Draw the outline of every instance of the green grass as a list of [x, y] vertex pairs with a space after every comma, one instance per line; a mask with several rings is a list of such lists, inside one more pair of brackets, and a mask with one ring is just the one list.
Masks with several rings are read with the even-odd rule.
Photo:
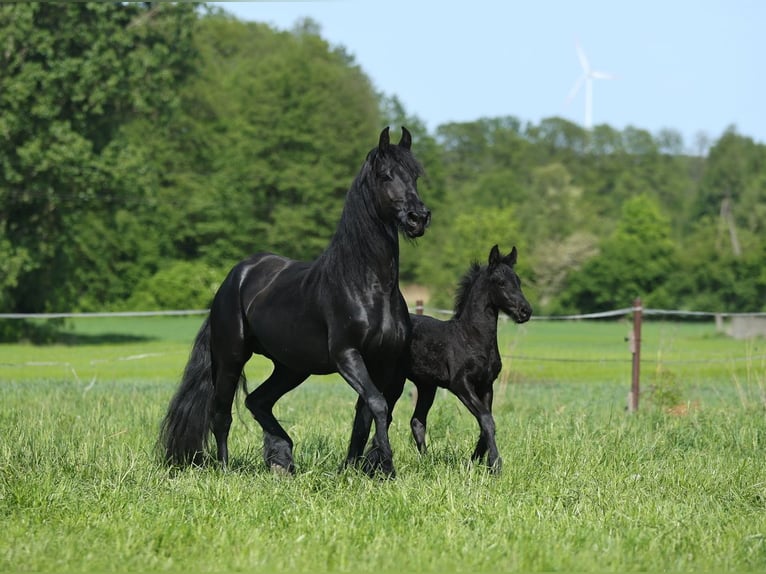
[[[624, 409], [631, 378], [626, 322], [502, 324], [500, 341], [506, 368], [496, 386], [497, 442], [506, 464], [500, 477], [468, 462], [477, 434], [476, 423], [454, 397], [440, 392], [429, 420], [429, 454], [418, 457], [409, 434], [410, 386], [397, 407], [390, 433], [399, 477], [392, 481], [371, 480], [353, 470], [338, 472], [350, 430], [356, 394], [337, 377], [314, 377], [279, 401], [276, 413], [295, 440], [296, 477], [270, 475], [261, 461], [259, 430], [238, 399], [230, 444], [232, 463], [228, 472], [214, 467], [171, 472], [157, 464], [154, 447], [159, 425], [201, 318], [78, 321], [64, 345], [0, 345], [0, 571], [407, 571], [678, 571], [766, 569], [766, 446], [764, 342], [731, 341], [704, 324], [648, 323], [644, 325], [644, 390], [640, 411], [630, 416]], [[268, 363], [255, 357], [247, 367], [252, 386], [269, 372]], [[681, 417], [667, 413], [667, 395], [694, 407]], [[663, 402], [651, 398], [656, 389], [673, 384]]]

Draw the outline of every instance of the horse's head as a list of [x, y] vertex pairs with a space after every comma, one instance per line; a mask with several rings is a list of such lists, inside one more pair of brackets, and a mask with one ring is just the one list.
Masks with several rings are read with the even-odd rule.
[[378, 147], [371, 152], [369, 158], [372, 162], [372, 178], [376, 204], [381, 218], [385, 221], [393, 221], [408, 238], [422, 237], [430, 221], [431, 214], [419, 197], [417, 189], [417, 179], [423, 172], [422, 167], [410, 152], [412, 140], [408, 130], [402, 126], [402, 136], [398, 144], [391, 144], [389, 138], [389, 128], [387, 127], [381, 132]]
[[517, 323], [523, 323], [529, 320], [532, 314], [532, 308], [526, 299], [521, 288], [521, 282], [514, 269], [517, 258], [517, 250], [515, 246], [508, 255], [502, 256], [496, 244], [490, 251], [487, 270], [489, 278], [490, 298], [493, 304], [503, 311]]

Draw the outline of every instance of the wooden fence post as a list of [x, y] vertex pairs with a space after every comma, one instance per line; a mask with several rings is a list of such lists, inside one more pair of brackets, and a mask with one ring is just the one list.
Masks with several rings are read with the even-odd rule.
[[630, 340], [630, 344], [632, 355], [632, 371], [631, 390], [629, 394], [628, 408], [629, 412], [637, 412], [639, 404], [640, 382], [640, 361], [641, 339], [642, 307], [641, 298], [636, 298], [633, 304], [633, 331]]
[[[424, 309], [424, 304], [423, 300], [418, 299], [415, 303], [415, 314], [419, 315], [423, 315]], [[417, 388], [413, 385], [411, 392], [411, 396], [414, 404], [416, 404], [418, 395], [417, 394]]]

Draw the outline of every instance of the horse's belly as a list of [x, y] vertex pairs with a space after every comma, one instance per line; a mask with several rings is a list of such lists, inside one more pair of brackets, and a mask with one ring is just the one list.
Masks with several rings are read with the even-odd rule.
[[282, 343], [272, 338], [265, 345], [256, 339], [254, 352], [261, 354], [272, 360], [299, 372], [310, 374], [328, 374], [336, 371], [335, 365], [329, 360], [329, 356], [325, 349], [318, 349], [303, 345], [296, 345], [291, 341]]
[[335, 367], [330, 359], [325, 331], [321, 327], [313, 325], [309, 322], [294, 322], [286, 317], [282, 320], [277, 319], [262, 320], [251, 323], [251, 329], [254, 351], [299, 372], [314, 374], [328, 374], [335, 371]]

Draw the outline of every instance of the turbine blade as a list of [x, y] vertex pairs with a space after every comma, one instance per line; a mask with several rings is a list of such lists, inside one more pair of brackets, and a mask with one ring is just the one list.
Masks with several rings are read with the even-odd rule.
[[612, 80], [617, 79], [617, 76], [609, 73], [597, 71], [591, 71], [589, 74], [590, 77], [594, 79], [605, 80]]
[[578, 56], [579, 61], [583, 70], [586, 74], [590, 73], [590, 68], [588, 60], [586, 55], [581, 45], [580, 44], [579, 40], [576, 40], [576, 48]]
[[578, 78], [567, 96], [566, 101], [567, 104], [574, 98], [582, 86], [586, 78], [584, 74]]

